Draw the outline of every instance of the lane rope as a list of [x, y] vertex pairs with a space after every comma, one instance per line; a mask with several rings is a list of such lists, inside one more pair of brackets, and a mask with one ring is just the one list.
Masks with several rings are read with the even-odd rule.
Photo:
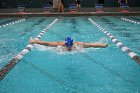
[[21, 22], [26, 20], [27, 19], [23, 19], [15, 21], [14, 21], [0, 26], [0, 28], [10, 26]]
[[[13, 67], [14, 69], [14, 67], [24, 56], [25, 55], [29, 52], [30, 52], [33, 47], [33, 46], [34, 45], [30, 44], [26, 46], [25, 49], [24, 49], [20, 52], [14, 57], [13, 58], [13, 59], [4, 66], [0, 71], [0, 80], [2, 80], [9, 72]], [[52, 20], [54, 21], [51, 23], [44, 29], [34, 38], [37, 40], [39, 40], [48, 30], [49, 29], [50, 29], [52, 25], [58, 21], [58, 18], [54, 19], [56, 20]]]
[[121, 19], [128, 22], [136, 24], [140, 24], [140, 22], [139, 22], [132, 20], [131, 20], [127, 18], [122, 17]]
[[140, 64], [140, 56], [135, 53], [132, 51], [121, 42], [117, 39], [110, 33], [101, 26], [94, 21], [90, 18], [87, 19], [91, 22], [92, 22], [93, 26], [94, 25], [101, 31], [109, 37], [111, 38], [112, 42], [116, 44], [123, 52], [125, 52], [133, 59], [139, 64]]

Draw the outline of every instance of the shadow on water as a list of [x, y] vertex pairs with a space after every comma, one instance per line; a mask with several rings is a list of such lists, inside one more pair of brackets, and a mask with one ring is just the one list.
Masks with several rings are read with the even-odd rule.
[[130, 33], [123, 33], [118, 36], [129, 38], [134, 37], [134, 35]]
[[39, 25], [45, 21], [45, 18], [41, 18], [43, 19], [37, 20], [39, 21], [31, 26], [31, 27], [35, 27], [33, 26]]
[[29, 27], [23, 30], [22, 33], [20, 33], [21, 36], [26, 35], [28, 33], [32, 32], [34, 28], [34, 27], [39, 25], [45, 21], [45, 18], [38, 20], [37, 22], [33, 24]]
[[131, 17], [129, 18], [132, 19], [136, 21], [139, 21], [140, 23], [140, 19], [139, 18]]
[[63, 80], [59, 79], [53, 75], [48, 72], [46, 71], [48, 70], [44, 70], [40, 68], [40, 67], [36, 65], [31, 62], [28, 62], [28, 61], [24, 59], [23, 61], [35, 70], [41, 73], [42, 74], [43, 74], [47, 77], [48, 77], [59, 84], [63, 87], [65, 91], [72, 91], [72, 93], [78, 93], [76, 92], [75, 92], [75, 88], [72, 88], [66, 85], [66, 82]]
[[101, 20], [105, 22], [107, 24], [113, 27], [114, 27], [118, 26], [114, 23], [111, 23], [113, 22], [105, 18], [101, 18]]
[[72, 32], [79, 34], [80, 32], [78, 28], [77, 27], [78, 24], [77, 23], [76, 18], [71, 18], [71, 22], [69, 23], [72, 23], [72, 28], [71, 26]]
[[11, 22], [18, 20], [16, 19], [11, 19], [6, 21], [5, 21], [1, 23], [0, 24], [0, 25], [4, 25]]
[[128, 33], [129, 30], [124, 26], [122, 24], [119, 28], [118, 26], [119, 25], [117, 25], [111, 21], [105, 18], [101, 18], [101, 19], [106, 25], [107, 23], [109, 27], [114, 31], [122, 31], [124, 33], [119, 33], [118, 32], [119, 36], [126, 37], [130, 38], [135, 37], [134, 34]]
[[115, 27], [112, 27], [113, 30], [123, 31], [127, 31], [127, 29], [123, 27], [117, 27], [119, 26]]

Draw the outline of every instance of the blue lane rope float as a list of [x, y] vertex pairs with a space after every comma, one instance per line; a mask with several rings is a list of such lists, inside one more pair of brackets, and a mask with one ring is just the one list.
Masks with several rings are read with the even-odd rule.
[[121, 50], [125, 52], [133, 59], [139, 64], [140, 64], [140, 56], [135, 53], [132, 51], [121, 42], [117, 39], [110, 33], [107, 31], [101, 26], [94, 21], [90, 18], [87, 19], [92, 22], [98, 29], [111, 38], [112, 42], [114, 42], [120, 49], [121, 47]]
[[[0, 80], [2, 80], [14, 66], [21, 60], [24, 56], [25, 55], [29, 52], [30, 52], [33, 47], [33, 46], [34, 45], [30, 44], [28, 45], [27, 45], [25, 49], [24, 49], [20, 52], [9, 62], [8, 61], [8, 65], [7, 63], [0, 71]], [[40, 32], [35, 38], [37, 40], [39, 40], [48, 30], [49, 29], [50, 29], [52, 25], [58, 21], [57, 17], [55, 20], [44, 29], [42, 29], [44, 30]]]
[[121, 19], [128, 22], [136, 24], [140, 24], [140, 22], [139, 22], [132, 20], [131, 20], [127, 18], [122, 17]]
[[23, 19], [15, 21], [14, 21], [10, 23], [5, 24], [0, 26], [0, 28], [10, 26], [21, 22], [26, 20], [27, 19]]

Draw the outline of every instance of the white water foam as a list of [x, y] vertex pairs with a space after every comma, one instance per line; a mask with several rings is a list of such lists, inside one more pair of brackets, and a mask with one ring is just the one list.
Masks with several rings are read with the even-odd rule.
[[34, 49], [33, 47], [32, 51], [49, 51], [56, 52], [58, 54], [72, 54], [81, 52], [85, 52], [85, 50], [82, 46], [74, 45], [75, 49], [70, 52], [66, 51], [65, 47], [61, 46], [55, 47], [46, 46], [37, 44], [34, 44]]
[[98, 43], [104, 43], [102, 44], [107, 43], [108, 43], [108, 41], [106, 37], [103, 37], [99, 39]]
[[46, 51], [51, 50], [49, 51], [54, 51], [55, 47], [43, 46], [45, 45], [34, 44], [33, 51]]

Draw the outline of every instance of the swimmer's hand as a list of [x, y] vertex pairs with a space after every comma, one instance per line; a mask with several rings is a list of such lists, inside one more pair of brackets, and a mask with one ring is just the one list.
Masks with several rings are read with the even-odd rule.
[[103, 42], [103, 46], [104, 48], [108, 47], [108, 44], [109, 46], [107, 39], [104, 44]]
[[103, 45], [105, 46], [103, 47], [108, 47], [108, 43], [107, 43]]
[[31, 37], [30, 38], [30, 42], [29, 40], [30, 44], [32, 44], [36, 43], [40, 40], [36, 40]]

